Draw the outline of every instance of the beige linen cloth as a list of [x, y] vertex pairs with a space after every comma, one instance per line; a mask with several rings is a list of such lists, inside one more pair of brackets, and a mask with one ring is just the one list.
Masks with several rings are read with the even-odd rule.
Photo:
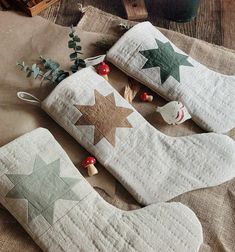
[[[80, 162], [88, 154], [79, 144], [37, 107], [22, 103], [16, 97], [16, 92], [22, 90], [30, 92], [41, 99], [45, 98], [52, 88], [50, 85], [41, 85], [39, 80], [25, 79], [24, 75], [17, 68], [14, 62], [24, 60], [29, 64], [36, 60], [39, 55], [49, 57], [61, 63], [62, 67], [66, 69], [69, 65], [68, 55], [71, 51], [67, 47], [69, 29], [52, 24], [39, 17], [31, 18], [23, 17], [18, 14], [4, 12], [0, 12], [0, 54], [1, 58], [0, 73], [0, 142], [1, 146], [22, 134], [39, 126], [48, 128], [63, 147], [77, 167], [80, 168]], [[204, 241], [201, 251], [234, 251], [235, 245], [234, 237], [235, 233], [235, 179], [220, 186], [195, 191], [184, 194], [174, 199], [189, 206], [197, 215], [203, 225]], [[164, 34], [182, 49], [200, 62], [215, 70], [228, 74], [235, 73], [235, 55], [232, 51], [209, 44], [171, 31], [163, 30]], [[84, 57], [93, 56], [103, 52], [94, 44], [98, 41], [105, 40], [109, 44], [118, 39], [119, 31], [118, 26], [120, 19], [91, 7], [89, 7], [77, 28], [96, 30], [105, 34], [87, 33], [77, 29], [82, 42]], [[39, 249], [10, 215], [4, 209], [0, 209], [0, 251], [38, 251]], [[192, 121], [174, 127], [165, 124], [160, 115], [154, 112], [155, 106], [165, 104], [164, 100], [154, 94], [154, 103], [140, 103], [137, 97], [133, 102], [134, 107], [153, 125], [167, 135], [179, 136], [202, 132]], [[98, 186], [107, 192], [112, 198], [102, 191], [100, 191], [107, 201], [123, 209], [134, 209], [139, 207], [130, 195], [117, 183], [116, 192], [114, 196], [115, 180], [103, 168], [98, 165], [100, 174], [90, 180], [93, 186]], [[124, 88], [128, 83], [128, 77], [112, 66], [110, 77], [111, 84], [122, 94]], [[228, 133], [235, 138], [234, 132]]]
[[[204, 242], [201, 247], [200, 252], [210, 252], [235, 251], [235, 178], [233, 180], [215, 187], [197, 190], [183, 194], [171, 201], [179, 201], [188, 206], [194, 211], [202, 223], [204, 235]], [[192, 57], [213, 70], [226, 74], [235, 74], [235, 52], [229, 49], [210, 44], [206, 42], [180, 34], [176, 32], [160, 28], [160, 31], [181, 49]], [[105, 34], [109, 34], [120, 37], [122, 32], [118, 28], [120, 23], [127, 25], [134, 23], [104, 12], [93, 7], [89, 6], [85, 11], [84, 15], [77, 27], [87, 31], [98, 32]], [[197, 125], [190, 120], [181, 125], [174, 127], [165, 124], [162, 120], [160, 116], [152, 112], [156, 104], [161, 105], [166, 103], [163, 99], [155, 95], [154, 103], [148, 104], [140, 105], [138, 98], [134, 100], [133, 104], [137, 109], [150, 123], [163, 132], [168, 135], [175, 136], [187, 135], [196, 133], [203, 132]], [[227, 134], [235, 140], [235, 128]], [[142, 87], [143, 91], [146, 88]]]

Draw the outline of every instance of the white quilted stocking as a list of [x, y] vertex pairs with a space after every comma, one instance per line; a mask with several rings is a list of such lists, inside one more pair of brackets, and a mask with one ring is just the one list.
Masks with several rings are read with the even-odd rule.
[[202, 241], [202, 231], [200, 223], [194, 213], [187, 207], [179, 203], [159, 203], [138, 210], [126, 212], [116, 208], [104, 201], [80, 174], [61, 147], [47, 130], [40, 128], [27, 134], [0, 148], [0, 202], [13, 214], [34, 240], [44, 251], [55, 252], [71, 252], [75, 251], [92, 252], [100, 251], [107, 252], [141, 252], [145, 251], [152, 252], [160, 251], [179, 252], [197, 252]]
[[41, 104], [42, 108], [63, 127], [83, 146], [97, 158], [124, 186], [140, 203], [145, 204], [168, 201], [178, 195], [199, 188], [217, 185], [235, 177], [235, 142], [227, 136], [211, 133], [182, 137], [170, 137], [163, 134], [150, 125], [130, 104], [119, 95], [106, 80], [100, 76], [91, 68], [86, 68], [74, 74], [61, 82]]
[[172, 43], [156, 28], [148, 22], [144, 22], [137, 25], [124, 34], [110, 50], [107, 55], [107, 59], [123, 71], [147, 86], [167, 100], [172, 100], [181, 101], [188, 109], [193, 119], [199, 126], [208, 131], [220, 132], [221, 133], [227, 132], [235, 126], [235, 76], [228, 76], [214, 72], [190, 57], [183, 52]]

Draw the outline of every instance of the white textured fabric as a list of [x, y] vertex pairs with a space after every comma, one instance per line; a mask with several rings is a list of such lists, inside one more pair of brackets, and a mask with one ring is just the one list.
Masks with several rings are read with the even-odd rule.
[[[110, 50], [107, 54], [107, 60], [108, 60], [127, 74], [144, 84], [163, 97], [167, 100], [171, 100], [181, 101], [188, 109], [193, 119], [199, 126], [208, 131], [212, 131], [220, 133], [225, 133], [235, 127], [235, 76], [227, 76], [213, 71], [188, 56], [187, 61], [193, 66], [188, 66], [184, 64], [179, 67], [180, 82], [175, 79], [177, 69], [173, 67], [170, 70], [172, 75], [161, 84], [160, 70], [164, 72], [166, 66], [177, 62], [171, 52], [167, 59], [164, 55], [164, 51], [162, 55], [158, 54], [158, 58], [162, 56], [160, 64], [162, 68], [157, 67], [143, 68], [148, 60], [140, 51], [154, 49], [158, 48], [156, 40], [161, 41], [164, 48], [169, 47], [166, 43], [170, 43], [174, 51], [183, 55], [187, 55], [172, 43], [156, 28], [150, 22], [144, 22], [136, 25], [124, 34]], [[166, 60], [166, 65], [163, 64]]]
[[[156, 204], [137, 210], [127, 212], [116, 208], [104, 201], [88, 183], [77, 170], [61, 147], [47, 130], [40, 128], [27, 134], [0, 148], [0, 202], [13, 214], [34, 240], [44, 251], [55, 252], [65, 251], [70, 252], [80, 251], [87, 252], [103, 251], [104, 252], [116, 251], [141, 252], [145, 251], [152, 252], [160, 251], [175, 252], [197, 252], [202, 241], [202, 231], [200, 223], [194, 213], [187, 207], [179, 203], [162, 203]], [[62, 200], [63, 195], [53, 202], [54, 206], [53, 211], [53, 222], [49, 222], [44, 218], [45, 212], [51, 205], [47, 206], [45, 211], [29, 221], [27, 215], [32, 209], [30, 204], [34, 201], [34, 205], [40, 208], [40, 204], [45, 202], [40, 200], [38, 196], [40, 191], [44, 191], [48, 189], [48, 195], [43, 197], [50, 200], [54, 192], [60, 192], [59, 186], [55, 186], [52, 193], [47, 185], [56, 180], [53, 175], [49, 181], [48, 179], [51, 169], [56, 168], [53, 166], [43, 167], [46, 171], [45, 180], [47, 181], [39, 190], [31, 191], [28, 188], [32, 187], [32, 183], [24, 183], [25, 179], [33, 173], [34, 160], [38, 155], [47, 164], [54, 164], [55, 160], [60, 160], [59, 176], [62, 181], [65, 177], [72, 181], [79, 181], [66, 193], [77, 196], [77, 201], [72, 201], [66, 196], [66, 200]], [[14, 188], [15, 179], [13, 175], [22, 177], [18, 184], [25, 184], [24, 193], [22, 199], [16, 199], [20, 194], [22, 187], [17, 187], [15, 198], [6, 197]], [[31, 201], [23, 198], [31, 198]]]
[[[61, 82], [42, 103], [42, 108], [83, 146], [99, 160], [123, 185], [140, 203], [145, 205], [157, 202], [162, 202], [167, 201], [185, 192], [200, 188], [217, 185], [231, 179], [235, 176], [235, 142], [227, 136], [212, 133], [195, 135], [184, 137], [170, 137], [163, 134], [153, 127], [117, 92], [113, 88], [105, 79], [100, 76], [91, 68], [86, 68], [74, 74]], [[132, 109], [134, 111], [127, 118], [132, 127], [130, 128], [121, 127], [116, 129], [115, 136], [116, 146], [111, 145], [106, 138], [102, 138], [98, 143], [94, 144], [94, 122], [90, 122], [91, 125], [75, 125], [83, 114], [73, 105], [94, 105], [95, 101], [95, 90], [105, 96], [114, 94], [116, 106]], [[101, 117], [106, 116], [104, 111]]]

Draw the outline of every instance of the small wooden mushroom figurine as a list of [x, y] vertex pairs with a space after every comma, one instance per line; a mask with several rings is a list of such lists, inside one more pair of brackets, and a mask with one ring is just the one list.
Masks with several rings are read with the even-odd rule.
[[98, 171], [94, 165], [95, 163], [96, 165], [96, 159], [93, 157], [88, 157], [84, 159], [82, 163], [82, 166], [87, 169], [88, 173], [88, 174], [90, 177], [94, 175], [98, 174]]
[[101, 62], [98, 66], [97, 71], [99, 75], [100, 75], [107, 80], [108, 80], [108, 74], [110, 73], [110, 69], [108, 65], [104, 62]]
[[151, 102], [153, 100], [153, 96], [152, 95], [148, 95], [147, 92], [143, 92], [140, 96], [141, 101], [146, 102]]

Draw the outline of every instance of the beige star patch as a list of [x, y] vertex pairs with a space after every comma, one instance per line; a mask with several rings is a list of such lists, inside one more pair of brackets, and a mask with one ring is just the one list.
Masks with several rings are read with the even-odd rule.
[[98, 143], [102, 138], [106, 138], [107, 141], [115, 147], [115, 138], [116, 128], [122, 127], [127, 128], [132, 128], [132, 126], [126, 118], [134, 111], [132, 109], [121, 107], [116, 107], [115, 100], [113, 92], [105, 97], [96, 90], [94, 90], [95, 100], [95, 105], [74, 105], [83, 115], [76, 121], [75, 125], [79, 126], [80, 125], [94, 125], [95, 129], [94, 134], [94, 145]]

